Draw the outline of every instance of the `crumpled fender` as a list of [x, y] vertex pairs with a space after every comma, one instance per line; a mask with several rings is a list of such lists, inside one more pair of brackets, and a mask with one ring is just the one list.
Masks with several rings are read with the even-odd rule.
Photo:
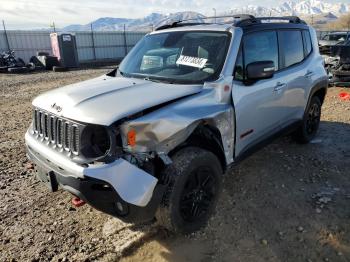
[[[154, 151], [160, 153], [167, 153], [186, 140], [200, 123], [204, 122], [219, 129], [224, 147], [227, 164], [233, 161], [233, 140], [234, 135], [233, 120], [234, 119], [233, 108], [230, 104], [218, 102], [215, 95], [215, 88], [210, 89], [204, 89], [201, 93], [186, 98], [169, 105], [163, 108], [134, 120], [126, 122], [121, 126], [121, 131], [124, 145], [126, 150], [132, 153], [144, 153]], [[129, 130], [135, 130], [136, 134], [136, 145], [132, 147], [127, 145], [126, 138]]]

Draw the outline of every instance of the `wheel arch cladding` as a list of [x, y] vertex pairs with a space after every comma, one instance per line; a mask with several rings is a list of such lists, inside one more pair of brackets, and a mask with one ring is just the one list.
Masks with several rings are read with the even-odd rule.
[[218, 159], [220, 163], [223, 170], [226, 171], [227, 163], [221, 135], [220, 131], [218, 128], [203, 121], [197, 126], [185, 141], [170, 152], [169, 153], [170, 156], [183, 148], [188, 146], [192, 146], [207, 150], [213, 153]]
[[321, 104], [323, 104], [327, 91], [327, 89], [325, 88], [321, 88], [317, 90], [313, 93], [313, 97], [314, 96], [320, 97], [319, 98], [321, 102]]

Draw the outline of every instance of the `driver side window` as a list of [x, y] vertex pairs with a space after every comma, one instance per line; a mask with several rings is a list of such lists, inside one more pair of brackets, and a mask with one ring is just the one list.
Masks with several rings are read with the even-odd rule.
[[244, 36], [243, 37], [241, 46], [236, 62], [234, 73], [234, 78], [241, 81], [246, 79], [246, 69], [248, 64], [255, 62], [266, 61], [270, 61], [274, 62], [275, 71], [279, 70], [279, 63], [277, 34], [276, 31], [261, 31], [263, 32], [250, 33]]

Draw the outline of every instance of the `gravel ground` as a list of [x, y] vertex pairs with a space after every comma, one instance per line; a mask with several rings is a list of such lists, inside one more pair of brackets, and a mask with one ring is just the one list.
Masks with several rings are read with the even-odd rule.
[[49, 193], [45, 187], [37, 181], [25, 156], [23, 136], [31, 120], [31, 108], [30, 101], [38, 94], [46, 90], [87, 79], [103, 74], [107, 69], [91, 69], [60, 73], [42, 73], [19, 75], [0, 75], [0, 125], [1, 129], [0, 146], [0, 261], [187, 261], [350, 261], [350, 102], [341, 101], [338, 97], [341, 88], [330, 88], [325, 102], [319, 136], [310, 145], [298, 145], [288, 137], [281, 138], [244, 161], [225, 175], [224, 191], [221, 195], [217, 211], [205, 229], [190, 236], [174, 236], [153, 225], [136, 225], [124, 224], [118, 220], [94, 210], [86, 205], [77, 209], [71, 207], [71, 195], [65, 192]]

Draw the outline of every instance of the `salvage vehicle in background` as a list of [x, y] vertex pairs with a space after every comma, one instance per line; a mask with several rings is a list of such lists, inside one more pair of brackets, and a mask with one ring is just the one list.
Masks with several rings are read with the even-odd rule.
[[331, 47], [330, 51], [330, 55], [326, 61], [325, 65], [327, 70], [328, 70], [331, 77], [330, 82], [331, 85], [342, 86], [350, 86], [350, 40], [347, 40]]
[[320, 53], [323, 55], [330, 55], [330, 48], [333, 46], [343, 42], [349, 40], [350, 38], [349, 32], [331, 32], [323, 36], [321, 40], [319, 40], [319, 45]]
[[276, 136], [286, 132], [293, 132], [293, 138], [302, 143], [308, 143], [316, 136], [320, 121], [321, 109], [327, 90], [328, 80], [319, 51], [315, 30], [297, 17], [259, 18], [248, 15], [233, 16], [235, 22], [228, 24], [210, 24], [187, 21], [178, 21], [161, 27], [145, 36], [124, 59], [119, 68], [101, 77], [50, 91], [37, 97], [33, 102], [33, 121], [25, 136], [28, 157], [37, 165], [37, 176], [55, 192], [60, 187], [78, 197], [79, 203], [86, 202], [97, 209], [128, 222], [148, 221], [156, 218], [158, 223], [175, 232], [188, 233], [196, 231], [205, 225], [213, 211], [220, 192], [223, 173]]

